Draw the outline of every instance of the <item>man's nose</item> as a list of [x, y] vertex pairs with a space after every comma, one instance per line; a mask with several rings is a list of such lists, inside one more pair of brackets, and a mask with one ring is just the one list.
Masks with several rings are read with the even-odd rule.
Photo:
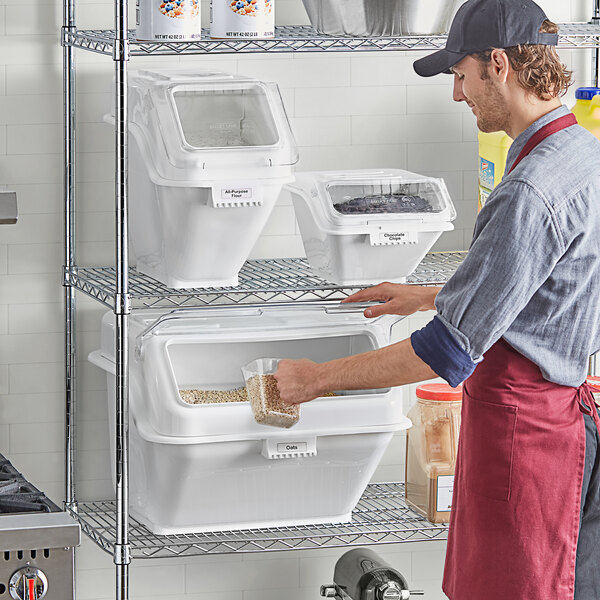
[[453, 101], [459, 102], [467, 100], [463, 93], [462, 88], [462, 82], [457, 75], [454, 75]]

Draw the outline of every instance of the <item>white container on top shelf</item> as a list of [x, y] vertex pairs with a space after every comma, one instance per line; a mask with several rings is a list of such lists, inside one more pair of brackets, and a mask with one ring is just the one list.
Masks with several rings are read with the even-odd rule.
[[295, 182], [285, 186], [291, 194], [308, 261], [317, 275], [340, 285], [355, 285], [374, 284], [383, 281], [403, 282], [415, 269], [443, 232], [452, 230], [456, 213], [443, 180], [396, 169], [367, 170], [297, 173]]
[[[131, 74], [129, 82], [129, 128], [132, 135], [129, 158], [130, 232], [132, 258], [138, 270], [157, 279], [172, 288], [233, 286], [238, 284], [238, 273], [258, 238], [274, 206], [284, 183], [293, 181], [292, 166], [298, 159], [297, 149], [277, 85], [219, 72], [142, 70]], [[106, 120], [114, 123], [114, 111]]]
[[[217, 404], [189, 404], [181, 399], [180, 390], [234, 390], [245, 387], [241, 367], [258, 357], [307, 358], [321, 362], [378, 348], [390, 344], [390, 330], [397, 317], [366, 320], [361, 310], [333, 309], [316, 306], [294, 308], [234, 308], [186, 312], [163, 317], [157, 311], [137, 312], [130, 316], [130, 513], [155, 533], [164, 534], [350, 521], [353, 510], [394, 433], [411, 425], [402, 410], [402, 388], [341, 392], [342, 397], [320, 398], [301, 406], [299, 422], [287, 430], [256, 423], [248, 400]], [[114, 466], [114, 391], [115, 387], [114, 316], [111, 311], [102, 318], [101, 349], [90, 354], [90, 361], [107, 371], [110, 442]]]

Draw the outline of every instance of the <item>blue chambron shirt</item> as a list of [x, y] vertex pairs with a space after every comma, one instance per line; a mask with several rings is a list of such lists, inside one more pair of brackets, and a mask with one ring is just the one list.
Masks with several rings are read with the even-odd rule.
[[[493, 191], [477, 219], [472, 242], [465, 260], [439, 293], [435, 302], [438, 314], [428, 325], [410, 336], [416, 354], [453, 387], [469, 377], [488, 349], [502, 337], [517, 351], [538, 365], [545, 379], [566, 386], [578, 387], [586, 378], [589, 356], [600, 349], [600, 142], [581, 126], [575, 125], [550, 136], [540, 143]], [[563, 105], [539, 119], [517, 137], [510, 148], [507, 160], [507, 173], [528, 140], [546, 124], [569, 113]]]

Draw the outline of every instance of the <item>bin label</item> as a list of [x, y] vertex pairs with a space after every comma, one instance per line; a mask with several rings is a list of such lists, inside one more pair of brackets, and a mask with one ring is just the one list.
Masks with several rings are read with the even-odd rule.
[[370, 242], [372, 246], [393, 245], [399, 245], [416, 244], [418, 241], [418, 232], [413, 231], [395, 232], [389, 232], [377, 231], [370, 234]]
[[281, 453], [298, 452], [307, 452], [307, 442], [290, 442], [288, 443], [277, 443], [277, 451]]
[[262, 200], [261, 187], [237, 182], [231, 183], [224, 183], [222, 182], [213, 186], [213, 204], [216, 208], [233, 207], [237, 207], [262, 206]]
[[454, 480], [454, 475], [449, 475], [447, 476], [437, 476], [437, 505], [436, 510], [439, 512], [445, 512], [451, 510]]
[[250, 187], [227, 187], [221, 189], [221, 200], [251, 200], [253, 197], [253, 189]]

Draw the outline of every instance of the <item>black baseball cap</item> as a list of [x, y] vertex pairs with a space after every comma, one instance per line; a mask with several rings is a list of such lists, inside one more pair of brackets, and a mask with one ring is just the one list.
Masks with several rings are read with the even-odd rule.
[[538, 30], [547, 18], [543, 10], [533, 0], [468, 0], [458, 10], [451, 25], [445, 48], [428, 56], [415, 61], [413, 67], [418, 75], [428, 77], [442, 73], [449, 73], [451, 68], [468, 55], [482, 52], [491, 48], [506, 48], [523, 44], [558, 45], [558, 34], [542, 33]]

